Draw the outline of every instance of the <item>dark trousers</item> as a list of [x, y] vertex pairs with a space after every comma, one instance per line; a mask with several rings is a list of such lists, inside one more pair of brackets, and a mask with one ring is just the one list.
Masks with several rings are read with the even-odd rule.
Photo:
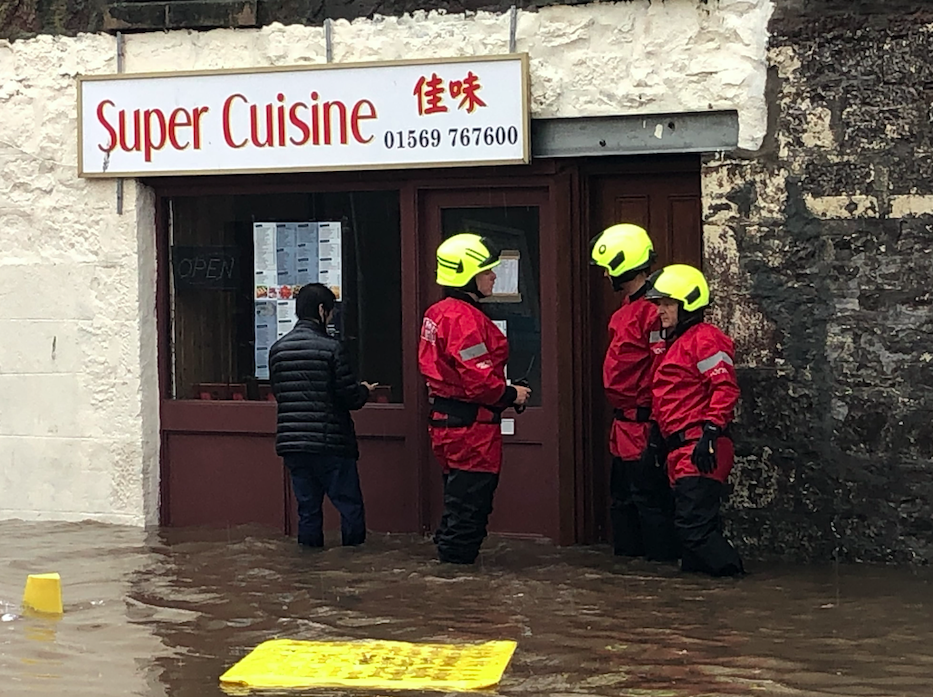
[[682, 571], [701, 572], [716, 576], [732, 576], [744, 573], [742, 561], [737, 552], [722, 534], [720, 507], [724, 489], [723, 484], [709, 477], [683, 477], [676, 481], [673, 488], [675, 501], [675, 522], [682, 546]]
[[292, 484], [298, 506], [298, 542], [303, 546], [320, 547], [324, 546], [322, 505], [325, 492], [341, 516], [342, 545], [357, 545], [363, 543], [366, 536], [365, 513], [356, 459], [325, 455], [296, 453], [284, 456], [284, 462], [291, 475]]
[[674, 522], [674, 501], [665, 469], [651, 461], [626, 461], [616, 457], [612, 462], [610, 485], [611, 504], [610, 509], [614, 551], [616, 555], [631, 556], [643, 556], [652, 561], [673, 561], [679, 558], [679, 544]]
[[457, 564], [474, 564], [487, 533], [488, 518], [492, 511], [494, 494], [499, 480], [499, 474], [455, 469], [451, 469], [444, 477], [444, 508], [440, 525], [434, 537], [440, 561]]

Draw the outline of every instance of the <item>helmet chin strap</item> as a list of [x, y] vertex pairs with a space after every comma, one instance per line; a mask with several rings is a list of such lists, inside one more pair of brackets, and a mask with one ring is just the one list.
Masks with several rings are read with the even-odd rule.
[[704, 308], [699, 309], [692, 312], [685, 312], [682, 305], [678, 308], [677, 323], [670, 331], [668, 339], [673, 340], [683, 334], [686, 330], [703, 321], [704, 317]]
[[479, 291], [476, 281], [475, 275], [467, 284], [463, 286], [461, 290], [468, 293], [472, 293], [479, 298], [484, 298], [488, 296]]
[[624, 288], [624, 284], [636, 278], [640, 273], [644, 273], [647, 277], [650, 271], [650, 261], [649, 263], [637, 268], [628, 271], [618, 276], [610, 276], [612, 287], [615, 292], [621, 292]]

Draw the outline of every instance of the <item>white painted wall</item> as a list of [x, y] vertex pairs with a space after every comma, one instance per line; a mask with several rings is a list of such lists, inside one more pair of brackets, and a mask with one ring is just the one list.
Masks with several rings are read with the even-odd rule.
[[107, 36], [82, 36], [75, 39], [41, 38], [12, 44], [0, 42], [0, 458], [0, 518], [79, 520], [86, 518], [132, 524], [153, 520], [157, 494], [151, 475], [157, 471], [157, 403], [149, 386], [155, 378], [155, 346], [141, 345], [143, 335], [152, 341], [155, 300], [154, 209], [151, 195], [131, 181], [126, 183], [124, 215], [117, 215], [114, 182], [87, 182], [76, 177], [75, 75], [79, 72], [106, 72], [115, 70], [114, 39]]
[[[151, 193], [132, 181], [126, 181], [124, 213], [117, 215], [115, 182], [77, 178], [75, 75], [116, 72], [114, 36], [81, 35], [74, 38], [41, 37], [0, 46], [0, 518], [78, 520], [87, 518], [133, 524], [156, 523], [158, 496], [158, 419], [156, 358], [154, 210]], [[518, 14], [517, 50], [531, 56], [532, 113], [535, 118], [738, 109], [741, 148], [757, 149], [767, 128], [764, 95], [768, 22], [772, 0], [639, 1], [550, 8]], [[325, 62], [323, 29], [274, 25], [262, 29], [133, 34], [126, 37], [126, 72], [151, 72]], [[334, 23], [334, 60], [340, 62], [496, 54], [508, 51], [509, 15], [417, 13], [413, 16]]]

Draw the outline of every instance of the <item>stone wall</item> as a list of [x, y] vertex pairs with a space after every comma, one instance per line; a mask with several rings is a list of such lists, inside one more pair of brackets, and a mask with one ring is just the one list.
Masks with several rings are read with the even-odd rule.
[[933, 199], [931, 100], [933, 40], [933, 12], [895, 1], [882, 3], [778, 2], [770, 28], [769, 134], [759, 152], [706, 163], [704, 173], [706, 263], [718, 297], [717, 317], [738, 341], [743, 392], [736, 487], [729, 516], [733, 533], [748, 553], [815, 560], [832, 558], [926, 563], [933, 559]]

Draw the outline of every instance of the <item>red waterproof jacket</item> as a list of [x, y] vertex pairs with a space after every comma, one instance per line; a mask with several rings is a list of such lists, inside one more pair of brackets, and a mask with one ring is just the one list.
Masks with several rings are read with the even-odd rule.
[[[465, 300], [449, 297], [431, 306], [424, 315], [419, 346], [419, 369], [426, 381], [430, 396], [447, 398], [496, 408], [496, 410], [480, 409], [476, 423], [469, 427], [453, 428], [432, 425], [429, 429], [435, 454], [445, 470], [451, 468], [498, 473], [501, 467], [502, 438], [499, 423], [491, 423], [496, 412], [509, 405], [501, 403], [507, 393], [505, 374], [509, 351], [507, 339], [498, 327], [478, 308]], [[432, 418], [444, 416], [432, 413]]]
[[505, 369], [509, 354], [508, 342], [501, 330], [478, 308], [463, 300], [449, 297], [431, 306], [424, 315], [419, 349], [419, 367], [426, 380], [431, 395], [452, 398], [485, 405], [496, 405], [506, 390]]
[[[731, 423], [740, 393], [734, 366], [734, 350], [733, 341], [712, 324], [700, 323], [688, 329], [671, 343], [656, 370], [653, 385], [653, 414], [665, 439], [683, 431], [686, 442], [684, 446], [668, 454], [668, 470], [672, 482], [683, 476], [700, 475], [690, 461], [690, 456], [706, 420], [724, 429]], [[717, 441], [717, 466], [711, 477], [724, 481], [732, 467], [732, 440], [725, 437]]]
[[661, 333], [661, 325], [656, 306], [643, 298], [643, 291], [633, 300], [629, 296], [609, 320], [609, 344], [603, 364], [603, 383], [607, 399], [616, 412], [611, 428], [609, 445], [611, 454], [626, 461], [638, 460], [646, 448], [650, 424], [646, 421], [636, 421], [638, 407], [650, 409], [652, 401], [651, 387], [654, 370], [665, 352], [666, 346]]

